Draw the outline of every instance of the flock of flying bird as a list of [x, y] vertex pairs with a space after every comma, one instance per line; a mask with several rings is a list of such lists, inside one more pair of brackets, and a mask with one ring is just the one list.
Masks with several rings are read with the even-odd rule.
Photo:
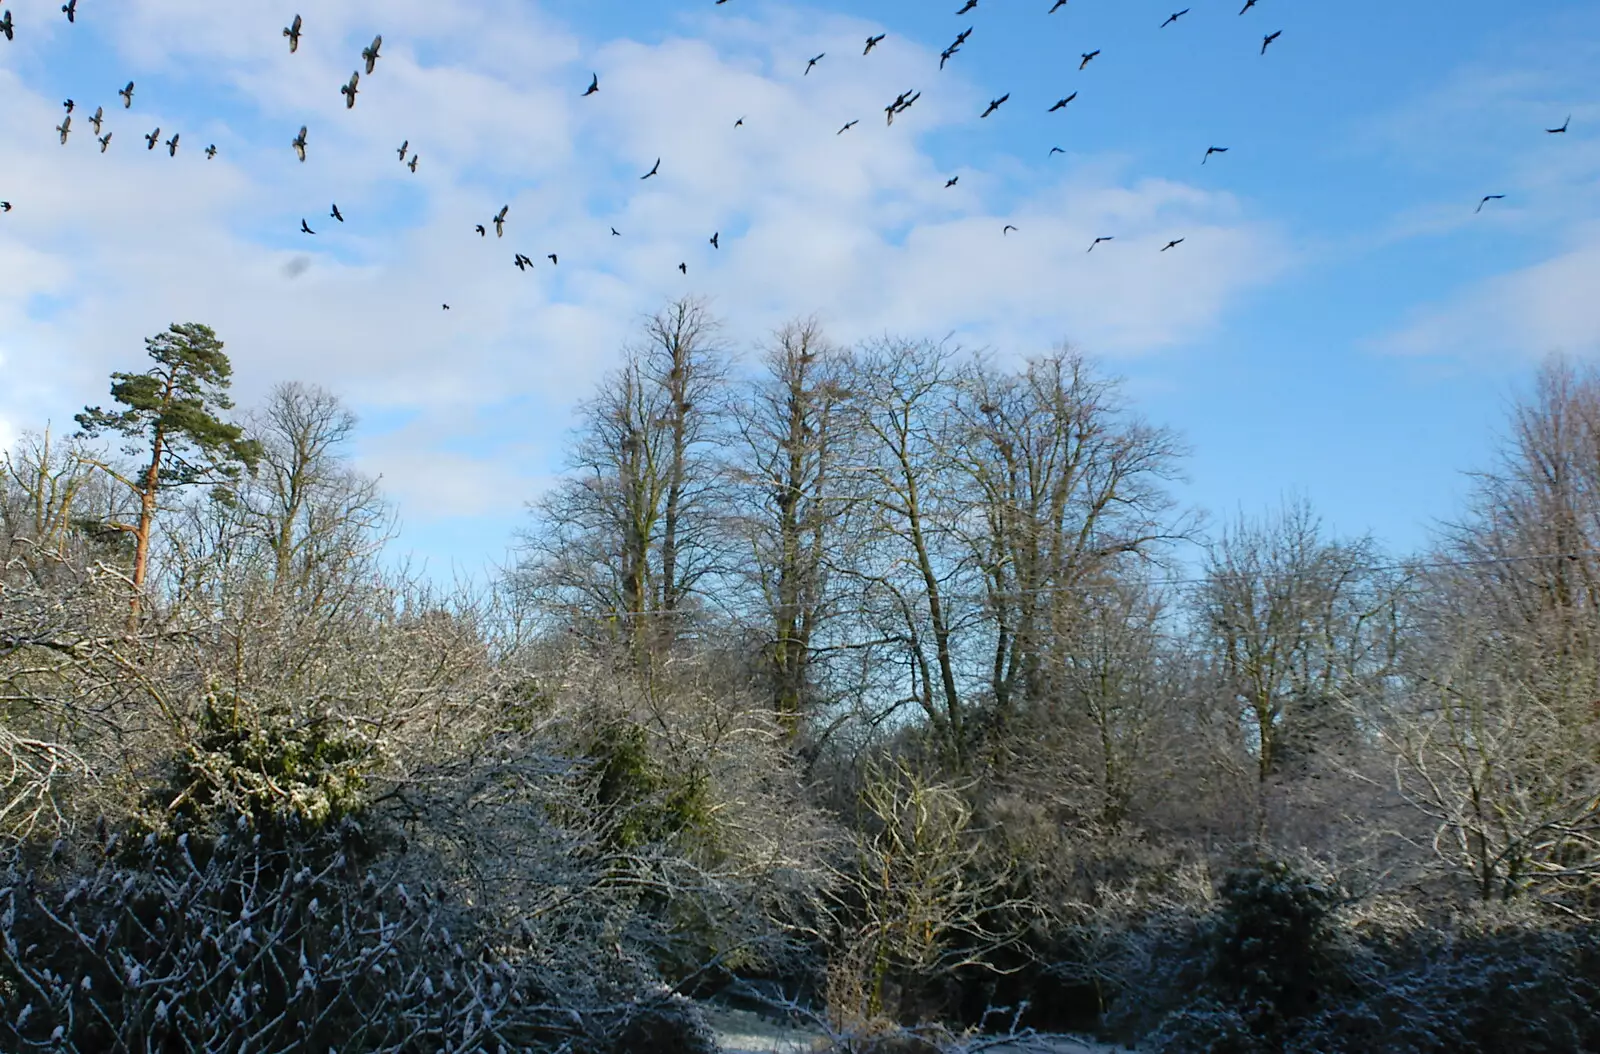
[[[884, 109], [887, 124], [892, 126], [896, 116], [908, 110], [922, 94], [916, 89], [898, 94]], [[164, 144], [170, 157], [176, 157], [181, 137], [177, 131], [163, 142], [160, 127], [143, 136], [148, 151]], [[113, 132], [103, 131], [104, 107], [98, 107], [88, 119], [103, 154], [109, 147]], [[373, 76], [380, 54], [382, 35], [378, 35], [360, 52], [366, 76]], [[952, 43], [940, 53], [939, 67], [942, 71], [973, 34], [973, 26], [959, 32]], [[363, 70], [357, 68], [340, 88], [347, 109], [354, 109]], [[304, 24], [298, 13], [282, 31], [290, 53], [297, 52]], [[76, 102], [70, 98], [64, 101], [65, 117], [57, 129], [62, 146], [68, 144]], [[418, 165], [418, 156], [407, 139], [397, 150], [398, 158], [414, 175]], [[290, 145], [301, 163], [307, 160], [307, 126], [302, 125]], [[490, 221], [498, 238], [503, 237], [510, 205], [503, 205]], [[0, 35], [13, 41], [15, 28], [11, 11], [0, 12]], [[1011, 99], [1009, 91], [990, 101], [979, 117], [987, 118]], [[1048, 106], [1048, 114], [1063, 110], [1078, 97], [1075, 90]], [[125, 109], [131, 109], [136, 84], [131, 79], [119, 93]], [[512, 262], [522, 272], [534, 267], [532, 258], [517, 251]], [[867, 37], [862, 55], [869, 55], [887, 36], [881, 33]], [[1263, 35], [1260, 52], [1263, 57], [1283, 31], [1277, 30]], [[78, 0], [69, 0], [60, 7], [69, 22], [75, 23]], [[1187, 7], [1168, 16], [1159, 26], [1163, 30], [1191, 12]], [[1207, 164], [1213, 155], [1227, 153], [1229, 147], [1212, 145], [1207, 148], [1200, 164]], [[593, 96], [600, 91], [599, 75], [595, 72], [581, 97]], [[1081, 54], [1078, 70], [1083, 71], [1101, 52], [1097, 49]], [[808, 59], [801, 76], [807, 76], [826, 56], [825, 52]], [[978, 8], [981, 0], [965, 0], [955, 15], [964, 15]], [[663, 160], [659, 157], [640, 180], [649, 180], [659, 174]], [[1480, 212], [1489, 202], [1505, 198], [1504, 194], [1485, 194], [1474, 212]], [[1570, 114], [1561, 126], [1544, 129], [1548, 134], [1566, 134], [1570, 125]], [[1114, 240], [1114, 235], [1096, 236], [1087, 251]], [[1184, 237], [1170, 239], [1159, 251], [1166, 252], [1184, 243]], [[335, 202], [328, 216], [341, 224], [345, 218]], [[1054, 0], [1047, 12], [1052, 14], [1066, 6], [1070, 0]], [[860, 119], [851, 119], [835, 133], [840, 136], [856, 126]], [[1239, 16], [1247, 14], [1261, 0], [1245, 0]], [[720, 232], [714, 232], [708, 241], [713, 249], [720, 249]], [[208, 160], [218, 155], [217, 147], [211, 143], [203, 151]], [[307, 235], [317, 234], [302, 217], [299, 231]], [[481, 237], [487, 237], [487, 225], [478, 223], [473, 230]], [[0, 200], [0, 214], [12, 211], [12, 203]], [[943, 184], [948, 188], [956, 186], [960, 176], [952, 176]], [[1003, 236], [1019, 229], [1008, 223], [1001, 230]], [[553, 266], [558, 264], [558, 253], [545, 254]], [[677, 268], [686, 276], [688, 264], [681, 261]], [[1049, 154], [1066, 153], [1059, 146], [1051, 148]], [[736, 128], [745, 124], [742, 116], [733, 123]], [[611, 235], [622, 236], [613, 225]], [[713, 0], [719, 6], [728, 0]]]

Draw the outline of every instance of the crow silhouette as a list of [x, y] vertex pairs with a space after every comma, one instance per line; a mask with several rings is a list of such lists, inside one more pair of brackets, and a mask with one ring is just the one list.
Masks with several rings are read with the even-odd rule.
[[1107, 242], [1114, 239], [1114, 236], [1102, 236], [1096, 238], [1087, 251], [1091, 252], [1097, 245], [1103, 242]]
[[1168, 25], [1173, 23], [1190, 11], [1189, 7], [1172, 14], [1162, 23], [1160, 28], [1164, 28]]
[[817, 64], [825, 55], [825, 53], [819, 53], [818, 55], [808, 61], [808, 62], [803, 75], [808, 75], [811, 68]]
[[1260, 54], [1264, 55], [1269, 45], [1281, 36], [1281, 30], [1270, 33], [1264, 36]]
[[873, 49], [876, 46], [884, 40], [886, 35], [881, 33], [875, 36], [870, 36], [867, 38], [863, 55], [869, 54]]
[[1570, 113], [1564, 122], [1561, 126], [1554, 128], [1548, 128], [1544, 130], [1550, 134], [1559, 134], [1566, 133], [1570, 125]]
[[1081, 57], [1080, 67], [1080, 71], [1084, 69], [1088, 64], [1091, 61], [1101, 53], [1099, 48], [1087, 53], [1083, 53]]
[[599, 89], [598, 84], [598, 76], [595, 72], [592, 76], [591, 83], [582, 94], [582, 98], [598, 93]]
[[344, 218], [336, 203], [333, 203], [331, 209], [330, 216], [340, 223], [344, 222]]
[[77, 0], [69, 0], [61, 8], [62, 12], [66, 14], [69, 23], [75, 23], [75, 16]]
[[997, 110], [1009, 97], [1009, 92], [996, 99], [992, 100], [986, 109], [979, 117], [985, 118]]
[[306, 220], [302, 217], [301, 230], [302, 232], [307, 234], [314, 235], [316, 232], [309, 227]]
[[165, 144], [169, 151], [169, 157], [175, 157], [179, 142], [180, 134], [175, 132], [171, 139], [167, 140]]
[[1053, 112], [1064, 108], [1077, 97], [1078, 92], [1074, 91], [1070, 95], [1059, 100], [1046, 111]]
[[1203, 158], [1202, 163], [1204, 165], [1212, 154], [1225, 153], [1230, 148], [1224, 147], [1218, 147], [1212, 146], [1207, 149]]
[[1178, 238], [1168, 242], [1160, 251], [1164, 252], [1182, 243], [1186, 239], [1182, 238]]
[[661, 158], [658, 158], [651, 170], [641, 177], [641, 180], [657, 176], [661, 162]]
[[1505, 194], [1493, 194], [1489, 195], [1485, 195], [1479, 203], [1475, 212], [1481, 212], [1485, 204], [1492, 200], [1500, 200], [1504, 198]]

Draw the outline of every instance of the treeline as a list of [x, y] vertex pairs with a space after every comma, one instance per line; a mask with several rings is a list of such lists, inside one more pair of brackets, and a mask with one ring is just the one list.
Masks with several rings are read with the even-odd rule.
[[1516, 411], [1501, 457], [1427, 553], [1386, 554], [1369, 538], [1332, 538], [1304, 502], [1214, 527], [1171, 497], [1186, 454], [1179, 436], [1141, 419], [1099, 365], [1065, 348], [1020, 363], [976, 356], [948, 344], [890, 338], [847, 349], [802, 319], [755, 349], [730, 349], [705, 304], [679, 300], [652, 317], [581, 409], [564, 480], [535, 502], [502, 582], [446, 595], [380, 563], [395, 521], [378, 485], [347, 460], [355, 419], [331, 393], [292, 383], [235, 418], [223, 346], [205, 326], [179, 325], [149, 341], [150, 367], [113, 376], [113, 409], [87, 408], [77, 438], [25, 438], [4, 462], [0, 577], [0, 1040], [13, 1049], [404, 1050], [708, 1050], [694, 997], [742, 998], [805, 1016], [846, 1050], [954, 1048], [971, 1029], [1077, 1028], [1170, 1050], [1585, 1050], [1597, 1044], [1599, 871], [1600, 374], [1554, 360]]

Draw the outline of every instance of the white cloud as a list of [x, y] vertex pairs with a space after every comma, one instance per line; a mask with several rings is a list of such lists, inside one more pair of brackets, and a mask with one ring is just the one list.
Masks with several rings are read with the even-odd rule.
[[[743, 344], [793, 315], [818, 313], [841, 341], [898, 331], [1030, 352], [1068, 336], [1093, 352], [1131, 354], [1176, 344], [1215, 324], [1240, 294], [1276, 277], [1289, 262], [1274, 233], [1229, 196], [1170, 181], [1134, 179], [1092, 157], [1020, 189], [1005, 168], [964, 170], [955, 189], [921, 144], [932, 131], [975, 122], [981, 94], [955, 71], [932, 83], [933, 55], [901, 38], [862, 59], [867, 22], [786, 10], [718, 21], [705, 37], [603, 42], [586, 57], [577, 35], [524, 0], [474, 0], [443, 9], [425, 0], [361, 0], [316, 10], [293, 57], [278, 32], [285, 16], [206, 0], [134, 0], [103, 11], [128, 72], [105, 78], [111, 149], [101, 156], [84, 122], [64, 149], [54, 139], [60, 103], [0, 69], [0, 120], [10, 198], [0, 265], [0, 421], [33, 422], [103, 400], [110, 370], [138, 368], [143, 339], [175, 321], [206, 320], [228, 342], [242, 404], [287, 377], [322, 383], [368, 411], [414, 411], [413, 424], [363, 444], [366, 467], [383, 471], [406, 516], [495, 515], [539, 486], [571, 407], [610, 363], [642, 313], [681, 293], [707, 294]], [[386, 29], [382, 60], [350, 112], [337, 92], [371, 33]], [[157, 125], [184, 133], [178, 158], [144, 150], [139, 136]], [[914, 86], [927, 94], [890, 128], [881, 107]], [[512, 206], [505, 239], [471, 233], [504, 203]], [[110, 93], [130, 75], [144, 84], [128, 113]], [[301, 122], [310, 126], [308, 163], [297, 163], [288, 143]], [[421, 155], [415, 176], [394, 155], [402, 139]], [[795, 53], [829, 55], [810, 77]], [[600, 94], [578, 98], [591, 70], [601, 73]], [[514, 251], [536, 258], [531, 275], [511, 267]], [[326, 215], [334, 200], [348, 218], [342, 226]], [[212, 140], [223, 150], [214, 162], [199, 153]], [[660, 155], [660, 177], [637, 178]], [[1085, 253], [1099, 234], [1117, 240]], [[302, 215], [319, 234], [296, 233]]]
[[1578, 355], [1600, 355], [1600, 300], [1594, 293], [1600, 286], [1600, 230], [1586, 243], [1538, 264], [1491, 278], [1465, 289], [1444, 303], [1423, 308], [1406, 326], [1376, 342], [1381, 349], [1401, 354], [1515, 361], [1556, 352]]

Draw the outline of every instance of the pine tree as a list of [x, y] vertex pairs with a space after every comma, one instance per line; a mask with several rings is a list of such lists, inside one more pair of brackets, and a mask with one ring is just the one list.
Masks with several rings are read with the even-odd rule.
[[111, 396], [126, 409], [110, 412], [94, 406], [75, 416], [83, 435], [91, 438], [108, 431], [127, 437], [124, 454], [149, 458], [136, 476], [129, 478], [102, 464], [101, 468], [133, 491], [141, 503], [137, 525], [115, 525], [116, 529], [133, 533], [136, 540], [132, 579], [135, 590], [129, 617], [130, 632], [137, 626], [142, 590], [147, 575], [150, 541], [160, 494], [169, 488], [211, 484], [223, 500], [231, 496], [231, 487], [246, 469], [253, 473], [261, 452], [258, 442], [244, 437], [243, 430], [218, 415], [234, 406], [226, 394], [233, 368], [212, 328], [199, 323], [173, 324], [167, 331], [146, 340], [148, 354], [156, 365], [144, 373], [112, 373]]

